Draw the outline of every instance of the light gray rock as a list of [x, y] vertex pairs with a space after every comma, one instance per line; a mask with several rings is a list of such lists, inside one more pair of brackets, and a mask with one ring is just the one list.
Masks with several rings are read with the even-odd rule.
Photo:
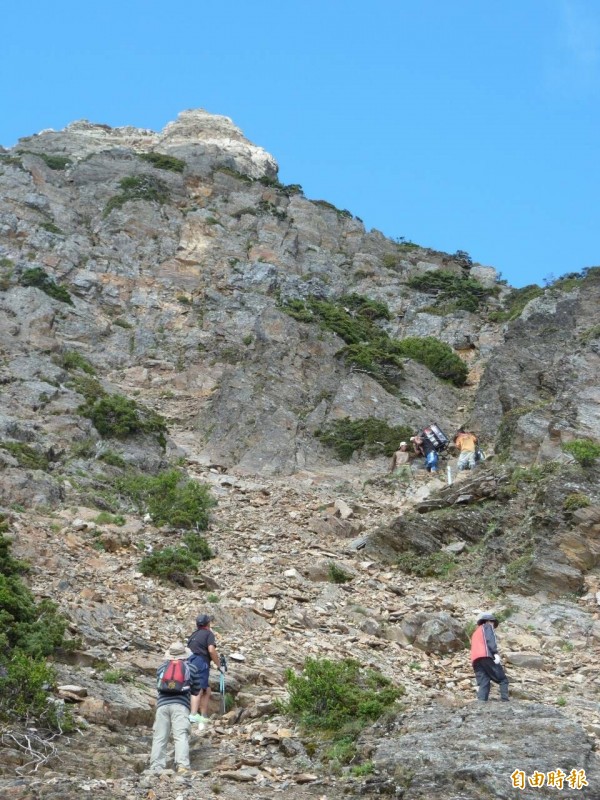
[[484, 797], [506, 800], [515, 796], [515, 791], [528, 800], [540, 797], [540, 789], [528, 785], [521, 791], [513, 788], [511, 777], [515, 770], [522, 770], [528, 778], [534, 771], [546, 773], [562, 768], [567, 775], [572, 769], [584, 770], [590, 788], [581, 790], [581, 796], [592, 799], [600, 797], [597, 787], [600, 780], [600, 761], [591, 741], [580, 726], [553, 708], [533, 703], [491, 703], [484, 704], [473, 703], [456, 709], [434, 705], [428, 709], [411, 712], [399, 717], [384, 737], [377, 741], [372, 757], [377, 776], [367, 780], [366, 794], [388, 793], [409, 800], [437, 798], [441, 800], [478, 800]]

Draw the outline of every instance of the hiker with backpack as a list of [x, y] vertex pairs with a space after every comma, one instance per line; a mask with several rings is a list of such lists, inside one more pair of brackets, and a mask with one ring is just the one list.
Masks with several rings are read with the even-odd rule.
[[437, 424], [433, 423], [414, 436], [409, 440], [413, 443], [413, 447], [416, 454], [424, 456], [426, 469], [431, 473], [437, 473], [439, 464], [439, 453], [446, 449], [449, 441], [447, 436], [442, 431]]
[[189, 751], [189, 737], [190, 723], [188, 717], [191, 703], [190, 698], [197, 696], [201, 689], [199, 674], [195, 666], [188, 661], [191, 651], [180, 642], [174, 642], [165, 653], [166, 661], [159, 667], [156, 674], [157, 682], [157, 701], [149, 772], [160, 773], [166, 768], [167, 745], [172, 732], [175, 751], [174, 759], [177, 773], [184, 774], [190, 770]]
[[198, 723], [200, 732], [204, 731], [209, 723], [208, 710], [211, 693], [209, 682], [210, 664], [213, 663], [221, 673], [224, 668], [220, 662], [216, 646], [215, 636], [210, 628], [211, 618], [206, 614], [201, 614], [196, 619], [196, 630], [189, 638], [187, 644], [192, 653], [188, 659], [198, 672], [201, 690], [197, 697], [192, 697], [189, 721], [193, 723]]
[[464, 427], [460, 427], [452, 441], [459, 451], [458, 466], [458, 470], [471, 470], [477, 465], [478, 437], [471, 432], [466, 431]]
[[478, 685], [477, 700], [487, 702], [492, 681], [499, 685], [501, 701], [509, 701], [508, 686], [509, 681], [502, 666], [495, 634], [495, 630], [499, 623], [497, 618], [493, 613], [485, 612], [480, 614], [477, 620], [477, 626], [471, 637], [471, 661]]

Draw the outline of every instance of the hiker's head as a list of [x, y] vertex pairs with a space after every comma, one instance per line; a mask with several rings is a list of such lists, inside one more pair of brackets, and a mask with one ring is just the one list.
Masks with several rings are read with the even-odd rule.
[[165, 658], [168, 660], [181, 660], [186, 659], [192, 654], [191, 650], [186, 647], [182, 642], [175, 642], [170, 645], [169, 649], [165, 652]]
[[490, 612], [485, 612], [480, 614], [477, 620], [477, 625], [481, 625], [487, 622], [492, 622], [495, 629], [499, 624], [498, 620], [494, 614]]
[[466, 427], [462, 426], [458, 428], [457, 434], [461, 434], [466, 432], [465, 428]]
[[198, 628], [207, 627], [211, 621], [211, 617], [207, 614], [202, 614], [197, 616], [196, 620], [196, 624]]
[[408, 447], [407, 442], [403, 441], [401, 441], [399, 447], [400, 449], [404, 449]]

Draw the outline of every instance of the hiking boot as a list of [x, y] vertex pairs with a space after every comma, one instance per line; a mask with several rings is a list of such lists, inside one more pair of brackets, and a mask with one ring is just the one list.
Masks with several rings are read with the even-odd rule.
[[190, 769], [182, 766], [178, 766], [176, 770], [176, 774], [179, 775], [189, 775], [190, 771]]
[[190, 723], [200, 723], [203, 719], [203, 717], [198, 713], [194, 714], [190, 714], [188, 718], [189, 718]]
[[198, 727], [198, 731], [201, 732], [205, 732], [209, 726], [211, 722], [209, 718], [201, 716], [199, 722]]

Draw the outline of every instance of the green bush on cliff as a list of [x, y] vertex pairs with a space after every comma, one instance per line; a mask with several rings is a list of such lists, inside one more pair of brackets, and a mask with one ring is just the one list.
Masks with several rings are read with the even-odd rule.
[[121, 189], [120, 193], [110, 198], [105, 207], [103, 214], [104, 217], [108, 216], [112, 210], [121, 208], [126, 203], [130, 201], [140, 200], [162, 204], [168, 201], [169, 197], [169, 190], [166, 184], [160, 179], [152, 175], [135, 175], [123, 178], [119, 183]]
[[445, 306], [445, 311], [462, 310], [476, 312], [489, 297], [497, 293], [498, 289], [484, 287], [481, 283], [473, 278], [462, 275], [458, 275], [448, 270], [435, 270], [411, 277], [408, 282], [409, 287], [435, 296], [434, 306]]
[[408, 337], [399, 341], [397, 350], [399, 354], [409, 357], [421, 363], [433, 372], [439, 378], [451, 381], [455, 386], [463, 386], [468, 375], [468, 368], [464, 361], [456, 354], [450, 346], [433, 337]]
[[36, 267], [24, 271], [20, 278], [19, 282], [22, 286], [38, 288], [52, 298], [68, 304], [72, 306], [73, 302], [69, 293], [66, 288], [58, 284], [51, 278], [47, 274], [43, 269]]
[[322, 328], [334, 332], [343, 339], [346, 344], [337, 354], [353, 369], [370, 375], [392, 394], [396, 394], [401, 383], [403, 371], [403, 358], [407, 357], [418, 361], [430, 369], [436, 376], [460, 386], [465, 383], [468, 369], [458, 355], [446, 344], [432, 337], [413, 337], [401, 340], [394, 339], [376, 323], [380, 320], [391, 320], [391, 313], [384, 303], [354, 293], [342, 296], [335, 301], [322, 300], [312, 297], [305, 301], [297, 299], [283, 305], [283, 310], [298, 321], [319, 324]]
[[79, 413], [91, 420], [99, 434], [104, 437], [124, 438], [138, 434], [151, 434], [155, 435], [160, 445], [164, 448], [166, 444], [166, 436], [167, 428], [164, 419], [154, 411], [140, 406], [135, 401], [120, 394], [108, 394], [100, 389], [100, 394], [87, 393], [89, 387], [84, 387], [80, 390], [86, 397], [86, 403], [79, 407]]
[[595, 464], [596, 460], [600, 457], [600, 445], [588, 439], [576, 439], [562, 445], [563, 451], [570, 454], [582, 467], [590, 467]]
[[46, 600], [37, 603], [22, 577], [27, 570], [27, 564], [12, 558], [10, 540], [4, 535], [8, 529], [6, 521], [0, 514], [0, 720], [20, 719], [53, 729], [64, 729], [55, 707], [47, 702], [47, 691], [55, 682], [54, 672], [46, 663], [45, 658], [64, 642], [67, 621], [58, 613], [54, 604]]
[[420, 555], [413, 551], [407, 551], [398, 555], [397, 565], [403, 572], [420, 577], [444, 578], [448, 576], [456, 566], [456, 559], [450, 554], [442, 551]]
[[41, 470], [46, 471], [49, 465], [48, 459], [44, 453], [41, 453], [24, 443], [18, 442], [4, 442], [0, 444], [0, 448], [11, 454], [17, 461], [20, 466], [25, 469]]
[[334, 449], [339, 459], [344, 462], [349, 461], [355, 451], [363, 451], [366, 455], [373, 456], [381, 455], [390, 456], [398, 449], [399, 442], [409, 438], [413, 433], [412, 429], [406, 426], [391, 426], [383, 420], [372, 418], [365, 418], [354, 420], [347, 417], [329, 423], [321, 429], [315, 432], [315, 436], [324, 444]]
[[185, 167], [185, 163], [184, 161], [173, 156], [156, 152], [150, 152], [138, 154], [140, 159], [150, 163], [156, 168], [175, 172], [182, 173]]
[[176, 469], [171, 469], [154, 476], [149, 476], [142, 473], [120, 477], [115, 482], [116, 488], [133, 502], [138, 511], [150, 514], [154, 523], [158, 526], [168, 525], [174, 528], [193, 531], [204, 530], [208, 527], [211, 509], [216, 503], [212, 497], [208, 486], [188, 478]]
[[513, 320], [519, 317], [528, 303], [545, 292], [537, 283], [516, 289], [511, 290], [504, 300], [504, 310], [491, 312], [489, 316], [490, 321], [497, 322], [503, 322]]
[[376, 720], [392, 708], [396, 701], [403, 693], [403, 689], [392, 685], [390, 680], [374, 670], [363, 669], [358, 661], [351, 659], [337, 661], [307, 658], [299, 675], [292, 670], [286, 671], [286, 676], [289, 698], [282, 709], [308, 730], [315, 729], [337, 733], [347, 730], [355, 738], [361, 728]]

